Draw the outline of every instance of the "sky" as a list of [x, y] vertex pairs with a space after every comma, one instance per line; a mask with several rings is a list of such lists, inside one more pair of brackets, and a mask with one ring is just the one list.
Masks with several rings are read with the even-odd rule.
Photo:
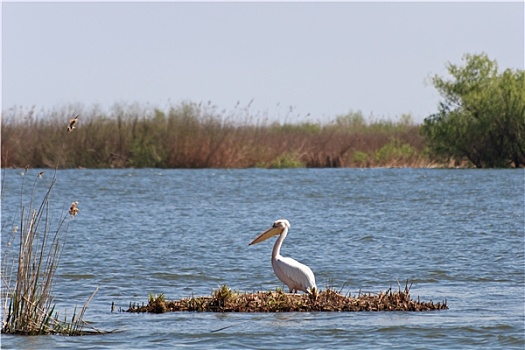
[[365, 117], [394, 120], [403, 114], [410, 114], [417, 123], [436, 111], [441, 98], [430, 81], [433, 75], [447, 76], [447, 63], [461, 64], [463, 55], [485, 53], [501, 68], [524, 69], [524, 3], [519, 1], [507, 3], [497, 2], [216, 2], [3, 2], [2, 6], [2, 111], [24, 108], [43, 112], [73, 105], [109, 110], [116, 105], [137, 105], [165, 109], [185, 102], [210, 103], [219, 111], [233, 111], [240, 106], [251, 114], [272, 120], [325, 122], [347, 113], [361, 111]]

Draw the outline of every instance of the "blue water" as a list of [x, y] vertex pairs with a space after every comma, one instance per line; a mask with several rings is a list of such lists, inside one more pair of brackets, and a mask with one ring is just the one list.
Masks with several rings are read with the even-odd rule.
[[[81, 212], [71, 221], [54, 293], [60, 314], [71, 315], [75, 306], [81, 306], [96, 288], [100, 288], [89, 305], [85, 319], [98, 329], [118, 331], [112, 334], [78, 337], [49, 336], [27, 337], [2, 335], [1, 346], [6, 349], [105, 349], [204, 348], [295, 349], [344, 348], [367, 349], [473, 349], [488, 348], [523, 349], [525, 345], [525, 297], [524, 170], [368, 169], [202, 170], [126, 169], [122, 170], [59, 170], [51, 198], [53, 216], [57, 216], [75, 200]], [[251, 240], [279, 218], [287, 218], [292, 225], [281, 252], [311, 266], [320, 289], [331, 286], [345, 293], [379, 292], [409, 280], [412, 284], [411, 294], [424, 300], [447, 301], [449, 310], [416, 313], [406, 312], [231, 314], [201, 313], [132, 314], [111, 311], [112, 301], [118, 308], [127, 309], [130, 303], [147, 303], [148, 295], [164, 293], [167, 299], [209, 294], [223, 284], [240, 291], [272, 290], [283, 286], [274, 275], [270, 260], [273, 240], [249, 247]], [[23, 177], [20, 170], [5, 170], [2, 175], [2, 248], [4, 252], [19, 206], [22, 180], [27, 201], [36, 178], [35, 199], [40, 200], [54, 173], [48, 169], [40, 180], [35, 177], [39, 170], [31, 170]]]

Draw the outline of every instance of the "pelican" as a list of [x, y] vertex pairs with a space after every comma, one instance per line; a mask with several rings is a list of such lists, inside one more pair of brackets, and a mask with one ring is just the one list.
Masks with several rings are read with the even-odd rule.
[[266, 240], [272, 236], [279, 235], [272, 252], [272, 266], [275, 273], [279, 280], [288, 286], [290, 293], [294, 293], [300, 290], [307, 293], [313, 292], [316, 288], [315, 277], [311, 269], [307, 266], [289, 257], [284, 257], [280, 255], [280, 249], [290, 227], [288, 220], [282, 219], [274, 222], [273, 225], [248, 244], [251, 245], [256, 244]]

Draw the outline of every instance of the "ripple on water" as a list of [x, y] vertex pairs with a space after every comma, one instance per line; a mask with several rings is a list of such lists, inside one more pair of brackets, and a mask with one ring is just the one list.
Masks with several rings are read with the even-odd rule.
[[[75, 305], [81, 305], [96, 287], [100, 287], [85, 316], [95, 327], [107, 330], [120, 329], [119, 333], [90, 337], [2, 337], [2, 348], [47, 349], [74, 348], [78, 349], [211, 348], [354, 348], [445, 349], [505, 348], [522, 350], [525, 346], [523, 305], [524, 273], [523, 195], [514, 189], [523, 187], [523, 170], [367, 169], [212, 170], [126, 169], [122, 170], [79, 170], [59, 171], [52, 199], [60, 211], [74, 199], [79, 201], [80, 212], [71, 223], [55, 286], [57, 302], [71, 314]], [[331, 285], [356, 295], [361, 290], [376, 293], [410, 280], [412, 296], [424, 300], [447, 301], [450, 310], [427, 313], [348, 313], [234, 314], [170, 313], [159, 315], [111, 313], [111, 302], [126, 310], [130, 302], [144, 303], [152, 292], [173, 299], [196, 295], [206, 295], [224, 283], [243, 292], [283, 287], [273, 273], [270, 260], [273, 241], [248, 248], [247, 243], [277, 218], [288, 218], [293, 226], [283, 246], [283, 255], [293, 257], [311, 267], [321, 288]], [[2, 203], [2, 222], [14, 222], [8, 208], [17, 208], [22, 177], [16, 171], [5, 169]], [[3, 248], [9, 235], [2, 235]]]

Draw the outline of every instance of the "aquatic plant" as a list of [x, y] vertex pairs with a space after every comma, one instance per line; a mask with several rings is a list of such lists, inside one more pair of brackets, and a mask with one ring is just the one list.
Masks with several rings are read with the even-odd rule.
[[[29, 200], [25, 203], [24, 190], [25, 180], [29, 175], [29, 165], [25, 166], [20, 193], [20, 214], [17, 220], [18, 224], [12, 226], [7, 244], [3, 249], [1, 268], [1, 283], [2, 287], [0, 295], [2, 307], [2, 333], [25, 335], [58, 334], [69, 335], [81, 335], [86, 333], [83, 329], [85, 323], [83, 319], [88, 304], [97, 291], [96, 289], [78, 313], [76, 309], [71, 318], [60, 319], [53, 299], [52, 290], [56, 280], [56, 272], [58, 268], [65, 244], [68, 230], [71, 220], [79, 213], [78, 202], [73, 202], [67, 211], [63, 210], [55, 223], [50, 204], [50, 195], [57, 181], [56, 170], [49, 186], [45, 191], [40, 204], [35, 198], [40, 194], [36, 190], [37, 184], [43, 176], [44, 172], [39, 172], [34, 179]], [[74, 131], [78, 116], [69, 122], [67, 132]], [[57, 159], [57, 167], [60, 160], [60, 153]]]
[[[162, 312], [188, 311], [209, 312], [299, 312], [322, 311], [326, 312], [343, 311], [347, 312], [368, 311], [424, 311], [448, 309], [446, 300], [437, 303], [420, 301], [419, 296], [416, 301], [411, 298], [408, 281], [402, 290], [400, 285], [398, 291], [394, 291], [390, 288], [376, 294], [358, 292], [356, 296], [347, 295], [330, 288], [308, 294], [297, 294], [285, 293], [280, 287], [276, 291], [256, 292], [251, 293], [233, 292], [225, 285], [213, 292], [211, 296], [192, 297], [171, 301], [163, 300]], [[131, 305], [126, 312], [142, 312], [157, 313], [159, 308], [152, 302], [145, 306]]]
[[[50, 195], [57, 178], [53, 179], [40, 204], [35, 207], [34, 202], [36, 183], [41, 176], [37, 176], [33, 185], [33, 190], [29, 203], [21, 207], [19, 222], [8, 244], [4, 249], [2, 269], [2, 299], [4, 307], [2, 333], [6, 333], [30, 335], [55, 333], [73, 335], [81, 334], [83, 323], [82, 317], [85, 311], [85, 306], [78, 315], [75, 311], [70, 321], [60, 320], [56, 312], [51, 292], [54, 284], [55, 276], [63, 250], [70, 221], [78, 212], [77, 203], [72, 203], [69, 212], [63, 213], [56, 224], [51, 222], [50, 207]], [[18, 241], [18, 250], [13, 254], [15, 235]]]
[[161, 293], [160, 295], [156, 295], [150, 294], [149, 296], [148, 305], [152, 308], [152, 312], [155, 313], [162, 313], [166, 312], [166, 300], [164, 294]]

